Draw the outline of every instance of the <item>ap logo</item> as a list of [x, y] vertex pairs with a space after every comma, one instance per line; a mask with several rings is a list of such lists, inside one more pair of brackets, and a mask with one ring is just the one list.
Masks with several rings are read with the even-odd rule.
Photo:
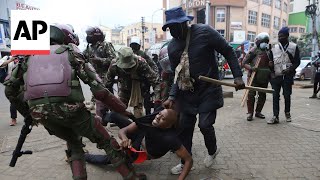
[[11, 10], [11, 55], [50, 55], [50, 28], [46, 21], [46, 15], [42, 11], [38, 10]]

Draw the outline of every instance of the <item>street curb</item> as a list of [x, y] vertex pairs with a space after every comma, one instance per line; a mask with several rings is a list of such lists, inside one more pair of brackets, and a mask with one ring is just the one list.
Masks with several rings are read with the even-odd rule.
[[298, 84], [300, 83], [296, 84], [296, 82], [293, 86], [293, 87], [298, 88], [313, 88], [313, 84]]

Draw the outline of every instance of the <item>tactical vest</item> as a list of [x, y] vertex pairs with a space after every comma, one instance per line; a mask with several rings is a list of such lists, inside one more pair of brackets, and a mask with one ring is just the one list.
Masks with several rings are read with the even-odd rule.
[[46, 56], [31, 56], [28, 60], [28, 69], [24, 76], [25, 84], [25, 88], [24, 99], [28, 101], [30, 105], [44, 104], [50, 102], [56, 103], [59, 102], [83, 102], [84, 98], [80, 84], [80, 82], [76, 75], [75, 71], [71, 65], [71, 61], [74, 60], [73, 56], [69, 53], [70, 49], [72, 51], [75, 47], [70, 44], [68, 46], [54, 45], [51, 46], [50, 55]]
[[256, 63], [256, 62], [260, 57], [260, 60], [257, 71], [255, 77], [255, 82], [260, 83], [268, 83], [270, 77], [271, 71], [269, 67], [270, 56], [267, 51], [262, 50], [258, 49], [256, 49], [255, 52], [257, 55], [253, 62], [255, 65]]
[[285, 51], [284, 49], [280, 43], [275, 45], [275, 48], [272, 49], [274, 60], [274, 66], [275, 76], [281, 76], [283, 75], [282, 71], [292, 66], [292, 64], [287, 53], [287, 51], [294, 56], [295, 54], [296, 49], [297, 45], [295, 43], [289, 42], [287, 49]]

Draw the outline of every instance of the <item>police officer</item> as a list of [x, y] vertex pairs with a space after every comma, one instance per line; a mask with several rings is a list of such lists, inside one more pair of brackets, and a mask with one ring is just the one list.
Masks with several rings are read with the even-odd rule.
[[[98, 144], [97, 148], [104, 149], [107, 154], [112, 156], [112, 163], [123, 177], [129, 179], [145, 178], [145, 175], [137, 175], [131, 165], [127, 161], [116, 140], [111, 136], [108, 133], [101, 124], [99, 116], [93, 116], [85, 107], [83, 102], [84, 98], [79, 78], [85, 83], [89, 85], [95, 98], [106, 104], [111, 109], [124, 115], [131, 115], [126, 110], [126, 106], [106, 89], [101, 80], [90, 63], [86, 61], [75, 44], [78, 43], [72, 30], [69, 26], [60, 24], [50, 25], [50, 55], [46, 56], [41, 56], [37, 55], [28, 57], [12, 72], [12, 76], [6, 83], [10, 90], [18, 92], [20, 89], [24, 89], [23, 96], [29, 107], [29, 111], [35, 124], [42, 123], [49, 133], [58, 137], [66, 141], [68, 149], [70, 164], [74, 180], [87, 180], [83, 149], [80, 136], [86, 137], [91, 141]], [[24, 86], [24, 88], [19, 87]]]
[[147, 63], [145, 59], [140, 56], [134, 55], [132, 49], [128, 47], [122, 47], [118, 52], [118, 57], [114, 64], [111, 65], [107, 73], [106, 80], [106, 87], [110, 90], [115, 82], [115, 76], [118, 76], [119, 88], [119, 96], [122, 101], [130, 106], [134, 108], [134, 115], [137, 117], [141, 117], [143, 114], [143, 99], [144, 93], [142, 92], [148, 88], [145, 87], [149, 84], [152, 85], [156, 95], [156, 97], [159, 93], [159, 80], [158, 76], [150, 67]]
[[[153, 71], [157, 74], [159, 74], [159, 70], [154, 60], [151, 59], [145, 52], [141, 50], [140, 39], [139, 37], [133, 36], [132, 38], [131, 36], [130, 46], [135, 54], [144, 58], [147, 63]], [[144, 105], [146, 113], [146, 114], [150, 114], [151, 113], [151, 109], [153, 106], [151, 98], [150, 89], [151, 84], [146, 84], [145, 87], [145, 89], [143, 89]]]
[[[174, 72], [172, 71], [169, 59], [168, 52], [168, 44], [170, 43], [167, 43], [163, 45], [164, 46], [160, 49], [159, 58], [159, 63], [162, 71], [161, 72], [160, 92], [160, 97], [161, 103], [162, 103], [169, 98], [169, 94], [171, 87], [173, 83], [174, 77]], [[156, 104], [159, 102], [155, 102]]]
[[[256, 46], [252, 48], [248, 54], [244, 57], [243, 64], [244, 68], [249, 71], [248, 76], [249, 80], [253, 71], [257, 72], [252, 82], [251, 86], [267, 88], [270, 78], [271, 71], [269, 65], [269, 61], [273, 60], [272, 52], [268, 49], [269, 37], [268, 33], [264, 32], [258, 34], [255, 40]], [[254, 108], [255, 101], [256, 91], [249, 91], [247, 101], [247, 105], [248, 115], [247, 120], [252, 122], [253, 118]], [[261, 112], [265, 103], [266, 99], [266, 93], [258, 92], [258, 96], [257, 105], [255, 111], [255, 117], [262, 118], [260, 119], [265, 119], [265, 116]]]
[[[83, 53], [96, 70], [98, 75], [102, 78], [103, 82], [105, 82], [104, 79], [112, 60], [116, 57], [114, 48], [112, 44], [104, 41], [105, 37], [105, 36], [101, 29], [97, 27], [89, 27], [86, 31], [87, 37], [86, 35], [86, 39], [88, 43], [87, 47], [84, 51]], [[108, 108], [100, 101], [96, 101], [96, 114], [102, 118], [103, 118], [108, 110]], [[93, 98], [92, 101], [94, 101]]]

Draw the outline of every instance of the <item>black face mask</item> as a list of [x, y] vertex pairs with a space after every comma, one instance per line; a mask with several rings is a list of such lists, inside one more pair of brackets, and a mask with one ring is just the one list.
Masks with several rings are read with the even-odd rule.
[[283, 45], [284, 45], [288, 44], [289, 40], [288, 41], [288, 36], [283, 34], [279, 34], [278, 37], [278, 41]]
[[187, 34], [187, 32], [188, 28], [187, 23], [176, 23], [169, 26], [171, 36], [177, 39], [182, 40], [186, 38]]

